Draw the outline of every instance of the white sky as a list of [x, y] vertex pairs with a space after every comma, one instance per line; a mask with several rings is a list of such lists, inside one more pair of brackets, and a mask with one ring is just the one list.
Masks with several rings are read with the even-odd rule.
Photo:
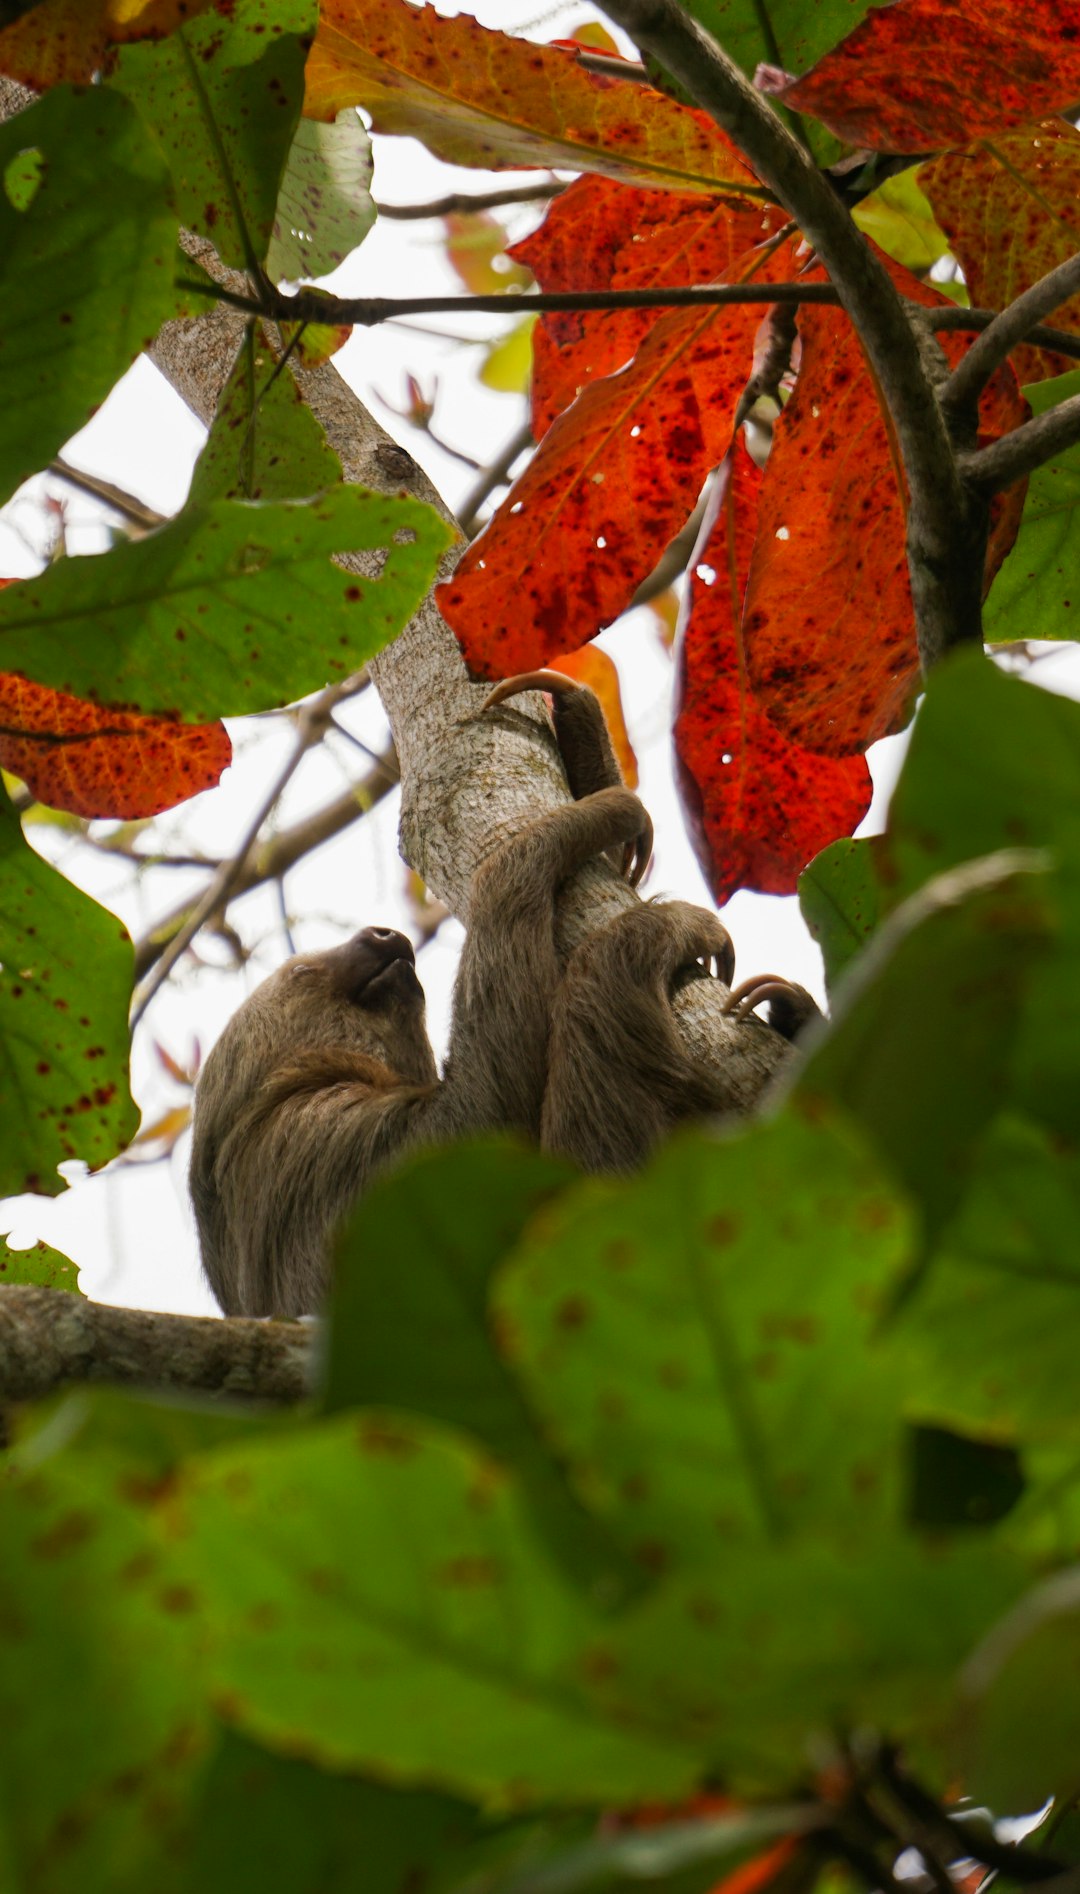
[[[195, 1312], [215, 1310], [202, 1278], [186, 1200], [187, 1138], [165, 1163], [117, 1163], [93, 1179], [81, 1174], [57, 1200], [27, 1197], [0, 1202], [0, 1226], [18, 1247], [42, 1237], [79, 1263], [83, 1289], [100, 1300]], [[428, 471], [452, 506], [461, 501], [475, 475], [388, 411], [381, 397], [403, 408], [407, 372], [438, 392], [434, 426], [442, 437], [483, 462], [492, 459], [524, 418], [522, 401], [490, 393], [476, 377], [483, 353], [409, 324], [356, 332], [335, 363], [360, 396]], [[198, 1042], [204, 1055], [234, 1007], [288, 952], [275, 890], [247, 895], [231, 912], [253, 956], [241, 974], [225, 969], [221, 943], [205, 938], [153, 1003], [135, 1041], [132, 1077], [146, 1123], [184, 1098], [157, 1058], [155, 1040], [185, 1064]], [[180, 507], [203, 436], [197, 423], [148, 362], [140, 361], [90, 424], [64, 451], [68, 460], [115, 481], [165, 513]], [[286, 901], [297, 950], [329, 945], [369, 922], [411, 928], [402, 866], [396, 852], [396, 797], [390, 799], [290, 873]], [[641, 792], [656, 824], [656, 853], [648, 890], [712, 904], [682, 827], [669, 762], [671, 664], [648, 612], [637, 612], [600, 639], [619, 664], [625, 710], [641, 768]], [[277, 718], [232, 724], [238, 757], [220, 785], [158, 820], [178, 848], [222, 854], [241, 836], [262, 792], [292, 745], [289, 723]], [[460, 292], [443, 254], [441, 224], [381, 221], [329, 285], [343, 295]], [[29, 839], [138, 934], [204, 879], [185, 870], [146, 870], [137, 883], [126, 864], [37, 827]], [[801, 922], [796, 901], [739, 894], [723, 916], [736, 944], [739, 977], [765, 969], [788, 975], [822, 996], [820, 957]], [[410, 139], [377, 139], [375, 194], [389, 202], [420, 202], [458, 188], [476, 192], [514, 179], [442, 165]], [[287, 792], [279, 819], [286, 826], [365, 773], [362, 753], [343, 741], [309, 756]], [[37, 569], [42, 481], [17, 496], [0, 521], [0, 574], [21, 576]], [[433, 1040], [442, 1053], [461, 930], [448, 922], [419, 957]], [[64, 499], [69, 550], [93, 552], [105, 544], [95, 504], [50, 480], [47, 491]], [[879, 793], [862, 833], [878, 829], [904, 744], [898, 739], [875, 747], [870, 759]], [[371, 691], [349, 711], [350, 728], [374, 749], [386, 739], [381, 712]], [[534, 24], [524, 8], [489, 1], [469, 9], [487, 25]], [[444, 318], [427, 326], [486, 340], [498, 327], [494, 318]], [[569, 6], [536, 19], [534, 37], [563, 35], [585, 15]], [[514, 238], [539, 222], [538, 206], [502, 213]]]

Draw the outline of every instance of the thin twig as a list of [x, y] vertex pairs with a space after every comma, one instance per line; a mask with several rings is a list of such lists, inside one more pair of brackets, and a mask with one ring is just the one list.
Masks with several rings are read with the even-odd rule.
[[1045, 275], [1013, 301], [984, 331], [967, 352], [950, 377], [942, 392], [942, 406], [947, 415], [958, 417], [974, 413], [978, 397], [994, 372], [1017, 345], [1029, 340], [1032, 327], [1080, 291], [1080, 257], [1078, 253]]
[[[399, 779], [393, 747], [377, 758], [370, 773], [324, 807], [278, 833], [260, 850], [249, 848], [246, 859], [227, 893], [231, 900], [278, 879], [307, 854], [344, 831], [386, 795]], [[192, 915], [192, 901], [180, 903], [135, 944], [135, 978], [144, 978]], [[224, 864], [212, 860], [203, 865], [219, 873]]]
[[960, 464], [964, 479], [978, 492], [989, 497], [1028, 475], [1060, 453], [1080, 443], [1080, 395], [1074, 395], [985, 447], [962, 456]]
[[479, 193], [457, 192], [421, 204], [401, 205], [378, 203], [377, 210], [380, 217], [398, 221], [434, 219], [460, 214], [468, 214], [514, 205], [548, 201], [566, 190], [568, 184], [556, 178], [537, 183]]
[[508, 441], [497, 457], [482, 473], [464, 497], [458, 510], [463, 532], [470, 535], [476, 531], [479, 523], [476, 517], [480, 508], [498, 485], [508, 480], [513, 464], [533, 442], [531, 423], [527, 419]]
[[[567, 313], [782, 303], [844, 307], [844, 297], [833, 284], [789, 281], [767, 283], [748, 281], [743, 283], [676, 286], [619, 290], [532, 292], [516, 296], [504, 292], [473, 296], [454, 295], [406, 298], [337, 298], [321, 291], [316, 303], [305, 290], [292, 297], [276, 290], [261, 299], [245, 292], [215, 291], [219, 298], [248, 313], [257, 312], [274, 321], [313, 321], [371, 327], [419, 313]], [[901, 307], [935, 332], [986, 330], [999, 319], [1001, 311], [948, 304], [932, 309], [901, 298]], [[1028, 328], [1022, 339], [1080, 360], [1080, 337], [1042, 324]], [[192, 283], [185, 286], [209, 296], [207, 285]]]
[[327, 688], [299, 709], [293, 748], [259, 807], [235, 853], [220, 866], [200, 900], [162, 952], [133, 1002], [130, 1023], [133, 1032], [171, 971], [204, 924], [225, 901], [238, 880], [262, 826], [308, 751], [323, 739], [335, 705], [357, 689], [357, 679], [353, 678]]
[[166, 517], [131, 494], [110, 481], [76, 468], [61, 457], [57, 457], [49, 464], [48, 471], [69, 484], [102, 502], [137, 526], [149, 531], [165, 523]]

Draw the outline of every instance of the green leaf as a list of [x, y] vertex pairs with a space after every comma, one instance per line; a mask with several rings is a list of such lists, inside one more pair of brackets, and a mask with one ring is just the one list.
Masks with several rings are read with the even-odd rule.
[[0, 1149], [0, 1195], [32, 1191], [55, 1196], [66, 1187], [56, 1171], [60, 1162], [78, 1157], [95, 1167], [104, 1163], [130, 1142], [139, 1119], [128, 1088], [128, 1013], [133, 962], [130, 938], [118, 920], [72, 885], [28, 847], [11, 802], [0, 787], [0, 1094], [4, 1101], [4, 1135]]
[[267, 273], [274, 281], [317, 278], [332, 273], [359, 245], [375, 222], [376, 210], [371, 194], [373, 164], [370, 139], [355, 107], [340, 111], [332, 125], [304, 118], [298, 122], [281, 185], [266, 263]]
[[[274, 707], [354, 671], [396, 634], [424, 597], [450, 531], [427, 505], [408, 499], [386, 498], [349, 484], [303, 504], [220, 502], [188, 510], [145, 539], [115, 546], [106, 554], [56, 562], [43, 576], [9, 588], [0, 598], [0, 664], [64, 691], [197, 722]], [[330, 554], [385, 548], [380, 577], [358, 577], [331, 564]]]
[[585, 1654], [598, 1620], [577, 1592], [557, 1578], [513, 1482], [486, 1455], [413, 1419], [370, 1412], [341, 1416], [286, 1439], [210, 1454], [192, 1466], [178, 1500], [193, 1589], [203, 1601], [210, 1685], [230, 1724], [267, 1745], [338, 1770], [374, 1770], [383, 1782], [445, 1788], [491, 1805], [628, 1801], [686, 1793], [698, 1771], [693, 1745], [670, 1738], [646, 1702], [615, 1717], [596, 1705]]
[[[1047, 885], [1054, 907], [1052, 935], [1046, 939], [1036, 977], [1024, 981], [1021, 1017], [1014, 1030], [1015, 1054], [1000, 1102], [1072, 1140], [1080, 1136], [1080, 1092], [1076, 1078], [1080, 1047], [1080, 835], [1080, 705], [999, 672], [978, 653], [956, 655], [935, 671], [913, 733], [909, 753], [892, 802], [882, 875], [883, 898], [892, 905], [937, 873], [978, 855], [1011, 848], [1046, 850], [1055, 867]], [[968, 1014], [970, 998], [959, 965], [949, 977], [959, 1013]], [[939, 1005], [934, 993], [908, 996], [913, 1022]], [[1017, 967], [1002, 966], [1002, 977], [1015, 989], [1023, 971], [1023, 945], [1016, 940]], [[955, 1024], [971, 1036], [975, 1027], [941, 1015], [941, 1033], [951, 1041]], [[968, 1047], [977, 1069], [993, 1057], [993, 1048]], [[941, 1053], [930, 1061], [943, 1083], [948, 1081]], [[990, 1030], [995, 1007], [992, 1000], [983, 1022]]]
[[886, 181], [856, 205], [851, 215], [862, 232], [904, 267], [921, 274], [929, 270], [949, 249], [948, 239], [937, 223], [931, 203], [917, 183], [919, 166], [913, 166]]
[[238, 269], [264, 259], [274, 216], [280, 180], [300, 114], [306, 49], [317, 20], [316, 0], [232, 0], [226, 15], [213, 7], [156, 42], [131, 43], [120, 50], [108, 84], [128, 96], [170, 169], [179, 221], [188, 229], [211, 240], [223, 262]]
[[555, 1555], [605, 1603], [628, 1592], [634, 1580], [629, 1567], [571, 1493], [529, 1406], [497, 1350], [489, 1298], [492, 1274], [531, 1219], [579, 1174], [569, 1163], [494, 1140], [423, 1154], [366, 1193], [340, 1236], [330, 1315], [325, 1403], [331, 1413], [347, 1407], [391, 1405], [467, 1430], [493, 1454], [515, 1468]]
[[[685, 10], [705, 28], [752, 79], [760, 62], [801, 76], [826, 52], [855, 28], [868, 11], [872, 0], [820, 0], [811, 8], [802, 0], [687, 0]], [[796, 125], [820, 164], [832, 162], [843, 148], [839, 141], [814, 121], [781, 111], [786, 122]]]
[[61, 1253], [38, 1241], [27, 1249], [13, 1250], [4, 1239], [0, 1237], [0, 1288], [19, 1284], [45, 1287], [80, 1294], [77, 1265]]
[[[1080, 1666], [1080, 1568], [1074, 1566], [1033, 1589], [989, 1634], [966, 1666], [962, 1681], [962, 1715], [957, 1722], [957, 1752], [967, 1790], [996, 1809], [1035, 1810], [1052, 1796], [1074, 1797], [1080, 1776], [1080, 1694], [1073, 1685]], [[1047, 1852], [1057, 1853], [1050, 1841]]]
[[409, 1894], [409, 1890], [437, 1888], [468, 1866], [482, 1822], [474, 1810], [443, 1795], [398, 1790], [361, 1777], [325, 1772], [297, 1758], [277, 1755], [229, 1731], [206, 1775], [199, 1804], [193, 1810], [193, 1848], [189, 1885], [201, 1894], [267, 1894], [270, 1889], [293, 1894], [356, 1894], [361, 1863], [363, 1894]]
[[879, 924], [881, 899], [874, 859], [879, 851], [875, 841], [846, 838], [836, 842], [818, 854], [799, 878], [798, 888], [801, 911], [809, 931], [821, 949], [830, 992], [840, 974], [859, 954]]
[[873, 1343], [872, 1329], [908, 1256], [907, 1218], [859, 1145], [842, 1130], [793, 1112], [728, 1139], [686, 1133], [666, 1147], [640, 1176], [614, 1183], [589, 1182], [553, 1203], [526, 1234], [496, 1290], [497, 1330], [533, 1405], [569, 1462], [583, 1493], [651, 1572], [709, 1574], [739, 1545], [762, 1548], [812, 1528], [836, 1546], [863, 1538], [871, 1522], [896, 1512], [902, 1435], [896, 1377]]
[[[182, 303], [172, 283], [177, 217], [170, 204], [168, 172], [146, 140], [138, 117], [126, 102], [102, 87], [74, 91], [61, 85], [0, 128], [0, 293], [4, 311], [0, 334], [0, 405], [5, 419], [0, 441], [0, 501], [5, 500], [24, 479], [48, 463], [67, 439], [89, 420], [115, 383], [168, 317], [178, 314]], [[41, 171], [36, 189], [28, 188], [35, 165]]]
[[[1080, 504], [1080, 446], [1059, 452], [1053, 460], [1037, 468], [1030, 477], [1018, 537], [995, 579], [984, 607], [984, 635], [988, 642], [1008, 642], [1019, 639], [1075, 639], [1080, 636], [1080, 534], [1077, 527], [1077, 509]], [[1080, 369], [1024, 387], [1023, 392], [1037, 416], [1080, 392]]]
[[1050, 1438], [1076, 1442], [1080, 1434], [1075, 1389], [1075, 1339], [1080, 1318], [1080, 1272], [1075, 1235], [1080, 1227], [1080, 1152], [1035, 1124], [1007, 1116], [992, 1127], [978, 1154], [964, 1201], [903, 1315], [901, 1338], [911, 1347], [911, 1395], [918, 1412], [953, 1427], [984, 1429], [1001, 1439]]
[[191, 1597], [169, 1581], [149, 1518], [153, 1493], [125, 1463], [77, 1458], [65, 1463], [45, 1460], [21, 1476], [9, 1474], [0, 1491], [0, 1721], [9, 1734], [0, 1771], [0, 1821], [16, 1871], [8, 1885], [44, 1894], [141, 1894], [148, 1886], [167, 1894], [178, 1887], [175, 1855], [188, 1794], [209, 1734], [196, 1670], [191, 1661]]
[[249, 327], [234, 368], [221, 394], [214, 422], [195, 468], [185, 510], [230, 498], [269, 501], [312, 497], [342, 483], [341, 465], [288, 368], [282, 369]]
[[815, 1041], [797, 1078], [797, 1094], [809, 1104], [824, 1099], [843, 1105], [873, 1139], [880, 1157], [921, 1207], [926, 1234], [938, 1234], [961, 1200], [985, 1128], [1009, 1100], [1016, 1052], [1023, 1026], [1022, 1004], [1054, 933], [1053, 884], [1040, 853], [1012, 850], [963, 865], [927, 884], [887, 921], [839, 994], [831, 1031]]

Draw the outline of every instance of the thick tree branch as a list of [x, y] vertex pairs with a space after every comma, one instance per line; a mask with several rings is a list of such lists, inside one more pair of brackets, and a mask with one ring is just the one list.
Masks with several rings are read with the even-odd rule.
[[1080, 395], [1075, 395], [980, 450], [965, 455], [960, 462], [965, 481], [987, 498], [1027, 476], [1056, 455], [1080, 442]]
[[[500, 841], [567, 797], [567, 787], [549, 721], [538, 698], [519, 699], [492, 712], [480, 713], [488, 687], [470, 681], [455, 639], [429, 596], [412, 622], [370, 665], [394, 734], [401, 773], [401, 851], [439, 900], [466, 921], [472, 872]], [[330, 364], [306, 371], [290, 360], [290, 370], [342, 462], [345, 478], [384, 493], [411, 493], [451, 517], [440, 495], [405, 450], [388, 436]], [[677, 1014], [690, 1049], [722, 1074], [734, 1112], [752, 1109], [770, 1078], [789, 1060], [790, 1046], [761, 1021], [734, 1022], [721, 1012], [725, 990], [717, 982], [693, 982], [677, 996]], [[166, 325], [151, 354], [199, 418], [209, 423], [243, 336], [244, 318], [220, 305], [205, 316]], [[563, 952], [637, 898], [607, 864], [596, 862], [575, 879], [561, 898], [559, 925]], [[210, 246], [188, 238], [189, 251], [217, 277], [222, 273]], [[364, 575], [374, 568], [372, 559], [350, 554], [339, 563]], [[245, 293], [244, 280], [234, 274], [225, 278], [227, 288]]]
[[908, 558], [923, 672], [956, 644], [981, 641], [981, 588], [987, 525], [985, 504], [964, 489], [936, 393], [925, 347], [887, 273], [808, 154], [723, 50], [674, 0], [605, 0], [605, 9], [641, 48], [651, 52], [741, 149], [755, 173], [797, 223], [825, 267], [857, 331], [895, 427], [909, 487]]
[[103, 1382], [157, 1390], [170, 1389], [291, 1405], [305, 1398], [311, 1389], [316, 1331], [310, 1324], [181, 1316], [133, 1310], [97, 1303], [66, 1291], [15, 1285], [0, 1289], [0, 1396], [7, 1402], [39, 1399], [72, 1382]]
[[942, 391], [941, 400], [946, 417], [966, 418], [969, 426], [974, 423], [979, 395], [994, 372], [1019, 343], [1032, 340], [1033, 327], [1080, 291], [1080, 257], [1079, 253], [1048, 273], [1024, 292], [984, 330], [957, 366]]

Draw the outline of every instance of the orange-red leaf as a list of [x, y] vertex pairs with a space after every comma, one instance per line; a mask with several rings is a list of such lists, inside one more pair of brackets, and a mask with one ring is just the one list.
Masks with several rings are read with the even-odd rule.
[[105, 62], [109, 48], [118, 43], [145, 38], [157, 38], [172, 31], [184, 21], [219, 4], [221, 0], [145, 0], [145, 4], [117, 6], [116, 0], [45, 0], [0, 32], [0, 71], [39, 91], [62, 82], [87, 83]]
[[[727, 197], [706, 197], [699, 193], [636, 190], [593, 174], [579, 179], [550, 206], [540, 227], [509, 253], [529, 266], [543, 291], [626, 289], [674, 284], [682, 286], [726, 280], [737, 260], [783, 224], [783, 216], [774, 209]], [[548, 314], [541, 317], [535, 332], [531, 423], [538, 442], [558, 413], [570, 405], [584, 386], [616, 371], [631, 358], [663, 312], [653, 309]]]
[[[830, 756], [846, 756], [904, 725], [919, 678], [915, 628], [905, 550], [905, 523], [897, 470], [875, 389], [855, 333], [841, 311], [806, 306], [800, 314], [801, 364], [795, 392], [777, 423], [761, 501], [758, 535], [747, 588], [744, 619], [747, 662], [755, 691], [775, 723], [804, 746]], [[1016, 427], [1028, 411], [1011, 370], [996, 374], [981, 405], [981, 441]], [[1023, 502], [1023, 485], [1008, 490], [995, 511], [986, 575], [987, 586], [1015, 538]], [[882, 258], [902, 293], [928, 305], [944, 300], [890, 260]], [[948, 335], [944, 347], [952, 360], [960, 359], [970, 340]]]
[[[962, 267], [973, 305], [1002, 309], [1027, 288], [1080, 249], [1080, 134], [1062, 118], [1051, 118], [960, 152], [946, 154], [921, 170], [919, 180]], [[1011, 357], [1021, 383], [1059, 374], [1076, 365], [1065, 357], [1026, 346]], [[1055, 327], [1080, 334], [1080, 296], [1057, 309], [1050, 319]]]
[[231, 743], [223, 724], [189, 725], [104, 707], [32, 682], [14, 673], [0, 673], [0, 767], [21, 779], [40, 802], [85, 817], [142, 818], [152, 816], [217, 783], [231, 759]]
[[[592, 384], [551, 426], [535, 457], [485, 531], [468, 549], [451, 580], [437, 590], [440, 609], [456, 632], [473, 671], [494, 678], [532, 668], [582, 644], [619, 615], [692, 510], [706, 475], [727, 453], [735, 407], [748, 378], [761, 307], [679, 310], [661, 318], [647, 335], [630, 367]], [[784, 275], [790, 267], [790, 241], [780, 250], [743, 258], [732, 277]]]
[[630, 741], [623, 711], [618, 671], [610, 656], [594, 644], [589, 643], [574, 652], [555, 659], [551, 667], [590, 687], [601, 703], [614, 750], [627, 786], [636, 789], [638, 782], [637, 758]]
[[783, 87], [778, 94], [787, 105], [818, 118], [846, 142], [874, 149], [918, 153], [961, 144], [1063, 109], [1080, 97], [1080, 4], [1075, 0], [1030, 0], [1021, 8], [1010, 0], [896, 0], [892, 5], [872, 7], [865, 19], [803, 77]]
[[440, 157], [466, 166], [595, 169], [631, 182], [680, 190], [730, 188], [760, 191], [744, 160], [705, 114], [682, 106], [654, 89], [584, 71], [571, 53], [488, 30], [464, 14], [448, 18], [401, 0], [322, 0], [318, 31], [306, 68], [305, 114], [330, 121], [346, 106], [361, 105], [370, 112], [375, 131], [415, 135]]
[[831, 759], [803, 750], [773, 724], [751, 692], [740, 653], [742, 600], [756, 529], [762, 474], [741, 446], [726, 461], [712, 503], [712, 527], [691, 574], [686, 623], [680, 639], [675, 743], [680, 793], [694, 850], [716, 901], [724, 902], [742, 886], [772, 894], [792, 893], [805, 862], [831, 841], [851, 833], [870, 805], [871, 783], [863, 757]]

